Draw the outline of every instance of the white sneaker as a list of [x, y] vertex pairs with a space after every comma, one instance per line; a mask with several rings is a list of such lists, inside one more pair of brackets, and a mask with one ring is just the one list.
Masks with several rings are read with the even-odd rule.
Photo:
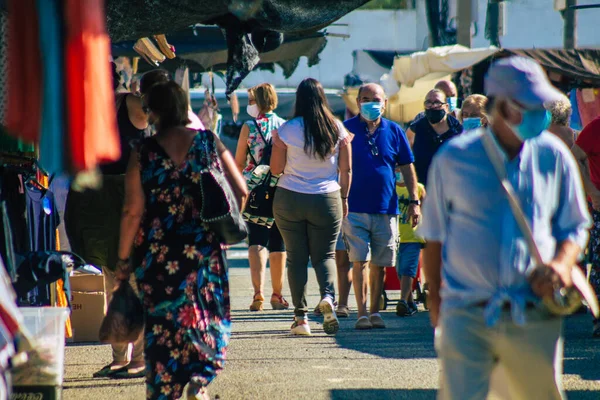
[[290, 333], [293, 335], [307, 336], [311, 336], [311, 330], [307, 320], [300, 320], [296, 319], [291, 327], [291, 329]]
[[319, 307], [323, 316], [324, 320], [323, 324], [323, 328], [326, 334], [332, 335], [336, 333], [339, 329], [339, 322], [337, 316], [335, 312], [335, 308], [334, 304], [332, 300], [329, 296], [325, 296], [320, 302]]

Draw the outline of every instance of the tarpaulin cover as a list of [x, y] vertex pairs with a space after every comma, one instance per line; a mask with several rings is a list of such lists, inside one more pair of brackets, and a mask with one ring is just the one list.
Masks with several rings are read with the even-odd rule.
[[432, 73], [449, 73], [459, 71], [469, 67], [485, 59], [498, 52], [500, 50], [495, 47], [471, 49], [460, 45], [433, 47], [421, 52], [416, 52], [410, 55], [398, 57], [394, 60], [393, 73], [394, 78], [402, 85], [413, 86], [416, 81]]
[[515, 54], [532, 58], [539, 62], [548, 72], [555, 72], [572, 79], [588, 83], [596, 87], [600, 87], [600, 50], [596, 49], [574, 49], [570, 50], [558, 49], [521, 49], [517, 50], [507, 49], [502, 52], [505, 55]]
[[548, 72], [556, 72], [572, 80], [584, 82], [591, 85], [600, 86], [600, 50], [594, 49], [575, 49], [571, 50], [557, 49], [499, 49], [495, 47], [471, 49], [458, 45], [453, 46], [433, 47], [423, 52], [414, 53], [409, 56], [402, 56], [395, 59], [393, 69], [393, 75], [399, 83], [411, 86], [418, 80], [432, 73], [452, 73], [475, 65], [485, 60], [515, 55], [519, 55], [532, 58], [539, 62]]
[[[187, 65], [191, 73], [204, 72], [210, 70], [225, 70], [228, 56], [227, 44], [223, 30], [215, 26], [199, 26], [166, 35], [167, 41], [175, 47], [177, 57], [173, 59], [167, 59], [159, 66], [170, 71], [174, 71], [182, 65]], [[259, 53], [260, 62], [257, 67], [272, 69], [274, 63], [281, 66], [285, 75], [288, 79], [296, 69], [299, 58], [303, 56], [307, 57], [309, 66], [314, 65], [319, 61], [319, 55], [327, 44], [326, 33], [317, 32], [301, 36], [286, 34], [283, 43], [273, 50]], [[133, 57], [138, 55], [133, 49], [134, 41], [126, 41], [112, 44], [112, 57], [125, 56]], [[143, 72], [152, 68], [148, 63], [140, 63], [138, 71]]]
[[216, 24], [225, 29], [228, 47], [227, 76], [227, 93], [233, 92], [240, 82], [259, 62], [256, 44], [250, 41], [249, 34], [263, 32], [302, 33], [311, 33], [322, 29], [351, 11], [364, 4], [369, 0], [138, 0], [134, 2], [125, 0], [107, 0], [108, 30], [113, 42], [132, 40], [153, 35], [174, 32], [199, 23], [208, 24]]

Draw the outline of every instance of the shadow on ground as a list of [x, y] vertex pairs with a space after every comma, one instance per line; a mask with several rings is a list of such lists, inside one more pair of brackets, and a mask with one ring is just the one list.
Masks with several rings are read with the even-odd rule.
[[353, 329], [356, 318], [351, 318], [341, 322], [343, 328], [335, 335], [336, 343], [341, 347], [385, 358], [408, 359], [436, 358], [433, 343], [433, 329], [429, 326], [428, 313], [419, 313], [416, 317], [406, 318], [399, 318], [390, 312], [382, 313], [387, 325], [387, 329], [376, 329], [365, 331], [358, 331]]
[[[591, 315], [579, 315], [568, 317], [565, 321], [565, 326], [564, 331], [566, 332], [564, 358], [564, 374], [571, 375], [579, 375], [583, 380], [596, 381], [600, 381], [600, 348], [600, 340], [591, 337], [592, 323]], [[599, 398], [596, 391], [595, 399]]]
[[380, 400], [400, 400], [404, 399], [415, 400], [434, 400], [436, 395], [436, 390], [430, 389], [335, 389], [330, 391], [330, 398], [333, 400], [375, 399]]

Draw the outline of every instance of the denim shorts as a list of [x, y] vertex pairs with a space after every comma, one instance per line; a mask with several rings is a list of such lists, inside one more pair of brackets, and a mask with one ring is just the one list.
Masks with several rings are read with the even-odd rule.
[[398, 234], [397, 215], [387, 214], [371, 214], [350, 212], [347, 218], [343, 219], [343, 229], [344, 239], [348, 252], [350, 262], [370, 262], [374, 265], [380, 267], [390, 267], [394, 266], [396, 262], [397, 242]]
[[400, 243], [397, 259], [396, 267], [398, 276], [408, 276], [413, 278], [416, 277], [422, 245], [421, 243]]

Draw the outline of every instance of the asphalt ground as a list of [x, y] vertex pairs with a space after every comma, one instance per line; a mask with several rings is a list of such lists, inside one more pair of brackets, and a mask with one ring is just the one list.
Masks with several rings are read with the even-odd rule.
[[[422, 311], [412, 317], [400, 318], [395, 315], [393, 304], [381, 313], [387, 324], [387, 330], [354, 331], [355, 313], [346, 319], [340, 319], [340, 330], [336, 336], [328, 336], [323, 332], [320, 319], [311, 316], [310, 323], [313, 335], [309, 337], [294, 337], [288, 334], [293, 317], [292, 311], [273, 311], [267, 302], [265, 312], [254, 313], [247, 310], [253, 294], [247, 260], [247, 253], [242, 246], [228, 251], [233, 323], [233, 333], [228, 352], [228, 361], [222, 373], [209, 387], [210, 398], [236, 399], [434, 399], [438, 385], [438, 365], [433, 347], [433, 330], [429, 327], [428, 313]], [[124, 380], [92, 379], [92, 373], [111, 361], [110, 346], [95, 344], [70, 344], [66, 349], [63, 400], [91, 399], [96, 400], [145, 399], [143, 379]], [[567, 319], [565, 327], [564, 385], [570, 400], [600, 400], [600, 340], [591, 338], [591, 317], [587, 315], [576, 315]], [[314, 274], [309, 272], [308, 298], [309, 306], [314, 307], [319, 301], [318, 288]], [[399, 292], [388, 292], [390, 299], [399, 299]], [[283, 294], [291, 301], [288, 289]], [[351, 308], [355, 309], [353, 301], [351, 294]], [[266, 283], [268, 297], [270, 283]]]

